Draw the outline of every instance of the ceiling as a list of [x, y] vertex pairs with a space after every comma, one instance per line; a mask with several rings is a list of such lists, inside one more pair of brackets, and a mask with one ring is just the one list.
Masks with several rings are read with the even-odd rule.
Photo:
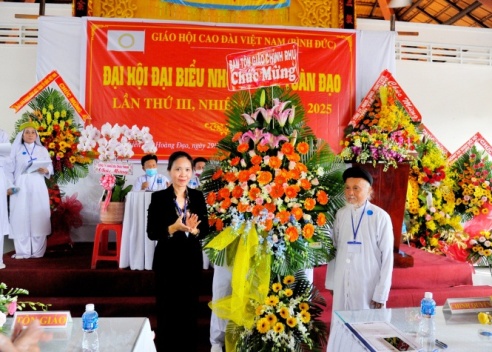
[[[394, 13], [396, 21], [432, 24], [438, 24], [467, 27], [486, 28], [492, 28], [492, 0], [397, 0], [410, 3], [411, 5], [400, 8], [388, 8], [389, 0], [355, 0], [355, 9], [357, 18], [382, 20], [391, 20], [391, 15]], [[41, 0], [42, 3], [72, 3], [72, 0]], [[4, 0], [7, 1], [18, 1], [16, 0]]]
[[396, 21], [419, 23], [450, 25], [455, 26], [485, 28], [492, 28], [492, 0], [414, 0], [409, 6], [401, 8], [388, 8], [389, 0], [355, 0], [356, 18], [384, 20], [390, 20], [393, 13]]

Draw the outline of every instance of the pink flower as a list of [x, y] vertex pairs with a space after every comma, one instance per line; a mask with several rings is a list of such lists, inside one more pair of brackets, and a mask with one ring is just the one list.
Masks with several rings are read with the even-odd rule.
[[7, 305], [7, 310], [9, 315], [13, 315], [16, 312], [17, 308], [17, 301], [15, 300], [11, 302]]
[[100, 183], [103, 188], [108, 191], [113, 189], [114, 185], [115, 187], [116, 178], [114, 175], [106, 174], [107, 175], [103, 175], [100, 180]]

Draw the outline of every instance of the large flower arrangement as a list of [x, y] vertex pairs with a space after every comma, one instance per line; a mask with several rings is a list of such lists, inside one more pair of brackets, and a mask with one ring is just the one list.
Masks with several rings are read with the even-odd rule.
[[455, 181], [455, 185], [454, 189], [456, 200], [456, 210], [461, 216], [463, 221], [467, 221], [482, 213], [488, 213], [488, 209], [487, 204], [492, 204], [492, 194], [491, 190], [492, 176], [492, 162], [486, 152], [473, 146], [452, 164], [450, 170]]
[[32, 111], [25, 112], [15, 125], [15, 131], [18, 132], [20, 125], [28, 121], [32, 121], [38, 126], [37, 128], [42, 144], [47, 148], [53, 163], [54, 174], [50, 183], [59, 185], [71, 182], [74, 183], [80, 178], [88, 176], [88, 166], [92, 161], [90, 157], [78, 151], [77, 146], [82, 126], [75, 121], [74, 110], [63, 94], [56, 90], [48, 87], [39, 93], [34, 99], [29, 102], [28, 106]]
[[[257, 339], [256, 306], [264, 304], [269, 292], [270, 274], [283, 276], [295, 274], [301, 269], [312, 268], [333, 258], [335, 250], [328, 234], [337, 209], [344, 203], [341, 175], [346, 166], [332, 152], [327, 144], [317, 139], [305, 122], [303, 108], [297, 95], [290, 90], [275, 87], [267, 89], [259, 89], [252, 94], [242, 91], [232, 96], [226, 113], [229, 132], [217, 145], [218, 153], [202, 175], [202, 189], [206, 195], [211, 233], [205, 240], [205, 250], [214, 264], [232, 266], [232, 296], [225, 299], [223, 305], [212, 303], [212, 309], [244, 331], [238, 345], [247, 348], [251, 342], [256, 346], [272, 346], [272, 339]], [[315, 348], [320, 346], [310, 334], [322, 334], [315, 329], [317, 323], [307, 324], [303, 337], [310, 336]], [[305, 292], [294, 291], [290, 301], [306, 299]], [[283, 350], [295, 351], [294, 344]], [[263, 350], [258, 347], [251, 350]]]
[[[344, 168], [343, 164], [338, 162], [326, 143], [317, 140], [304, 120], [304, 111], [296, 95], [276, 87], [271, 94], [268, 90], [259, 90], [251, 97], [242, 91], [231, 98], [231, 108], [227, 113], [230, 133], [218, 143], [218, 160], [212, 175], [205, 173], [203, 189], [207, 195], [207, 203], [212, 233], [207, 239], [207, 243], [228, 227], [237, 229], [246, 224], [253, 224], [256, 228], [262, 244], [261, 254], [273, 255], [272, 269], [275, 273], [286, 275], [331, 259], [335, 253], [332, 244], [327, 235], [337, 209], [343, 204], [343, 186], [340, 175]], [[220, 251], [206, 248], [212, 260], [221, 263]], [[239, 239], [241, 233], [235, 232]]]
[[467, 247], [462, 232], [461, 217], [455, 213], [455, 198], [453, 190], [454, 182], [450, 175], [446, 156], [433, 140], [425, 139], [416, 146], [417, 155], [412, 165], [409, 177], [409, 186], [407, 191], [406, 208], [407, 233], [409, 242], [414, 246], [436, 254], [444, 254], [449, 250], [449, 246], [456, 245], [461, 248]]
[[30, 291], [20, 288], [10, 288], [4, 283], [0, 281], [0, 333], [2, 330], [2, 328], [6, 321], [7, 315], [13, 315], [18, 310], [22, 310], [29, 306], [33, 310], [41, 309], [44, 311], [48, 310], [48, 308], [52, 304], [45, 304], [40, 302], [24, 301], [18, 301], [18, 295], [28, 295]]
[[[158, 150], [147, 126], [141, 129], [135, 125], [130, 128], [125, 125], [121, 126], [118, 124], [113, 125], [106, 123], [102, 125], [100, 130], [92, 125], [88, 125], [82, 130], [77, 147], [78, 150], [85, 153], [90, 153], [100, 161], [105, 162], [109, 162], [127, 160], [134, 155], [133, 146], [140, 146], [145, 153], [154, 153]], [[100, 183], [104, 190], [102, 200], [107, 199], [112, 202], [120, 202], [124, 201], [127, 194], [132, 189], [132, 185], [125, 186], [126, 177], [122, 175], [103, 174], [100, 179]]]
[[371, 106], [366, 112], [364, 116], [356, 126], [349, 125], [345, 131], [345, 138], [341, 141], [342, 149], [340, 156], [345, 160], [360, 163], [373, 163], [385, 163], [385, 171], [390, 167], [397, 167], [398, 163], [412, 159], [413, 152], [415, 144], [419, 141], [418, 133], [416, 127], [418, 124], [412, 121], [410, 117], [399, 101], [395, 96], [395, 92], [391, 86], [382, 86], [379, 89]]
[[316, 346], [322, 345], [327, 338], [327, 330], [325, 325], [318, 320], [326, 304], [324, 299], [309, 281], [299, 273], [296, 277], [289, 275], [284, 277], [274, 276], [267, 297], [264, 302], [252, 302], [255, 311], [254, 330], [236, 326], [231, 326], [232, 334], [239, 334], [236, 351], [289, 351], [312, 350]]

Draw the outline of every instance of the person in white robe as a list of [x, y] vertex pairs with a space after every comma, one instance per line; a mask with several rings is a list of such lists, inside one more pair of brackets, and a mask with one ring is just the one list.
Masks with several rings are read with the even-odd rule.
[[[11, 187], [9, 180], [7, 176], [7, 171], [10, 167], [10, 154], [8, 153], [8, 149], [5, 149], [5, 154], [0, 153], [0, 222], [0, 269], [3, 269], [7, 266], [3, 263], [4, 241], [4, 236], [9, 234], [10, 230], [10, 225], [9, 221], [7, 197], [9, 193], [9, 190]], [[9, 137], [6, 131], [0, 129], [0, 143], [6, 145], [10, 144]]]
[[[158, 159], [157, 155], [153, 154], [146, 154], [141, 158], [141, 162], [142, 168], [145, 174], [140, 176], [136, 179], [132, 188], [132, 191], [155, 191], [167, 188], [170, 184], [169, 179], [165, 176], [158, 173], [157, 163]], [[158, 182], [159, 178], [161, 183]]]
[[51, 233], [50, 208], [49, 194], [45, 179], [50, 177], [53, 173], [53, 167], [48, 150], [41, 143], [34, 122], [26, 122], [20, 126], [19, 132], [12, 145], [11, 156], [12, 163], [11, 174], [14, 184], [18, 191], [10, 196], [10, 229], [9, 238], [13, 239], [15, 252], [13, 257], [17, 259], [38, 258], [44, 256], [47, 244], [47, 236]]
[[343, 174], [343, 179], [345, 183], [345, 196], [347, 204], [337, 212], [332, 233], [333, 242], [336, 249], [336, 257], [328, 263], [325, 287], [333, 292], [333, 311], [344, 310], [378, 309], [384, 307], [389, 295], [392, 279], [394, 238], [391, 219], [388, 213], [369, 201], [372, 190], [373, 177], [365, 169], [358, 167], [350, 167]]

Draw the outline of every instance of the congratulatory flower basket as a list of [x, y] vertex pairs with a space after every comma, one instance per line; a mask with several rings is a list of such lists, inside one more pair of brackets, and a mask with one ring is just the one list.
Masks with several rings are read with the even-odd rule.
[[88, 153], [98, 158], [99, 162], [96, 167], [97, 169], [102, 165], [105, 170], [100, 179], [100, 183], [104, 190], [101, 198], [100, 213], [100, 219], [101, 223], [114, 224], [122, 223], [124, 212], [124, 203], [126, 196], [132, 189], [132, 185], [125, 186], [126, 179], [125, 175], [107, 171], [115, 167], [119, 170], [126, 170], [131, 171], [127, 164], [119, 168], [117, 163], [130, 158], [134, 155], [133, 146], [141, 146], [143, 152], [148, 153], [155, 153], [157, 149], [148, 127], [139, 128], [135, 125], [130, 128], [125, 125], [121, 126], [107, 123], [102, 125], [100, 130], [92, 125], [88, 125], [81, 131], [81, 135], [77, 149], [83, 152]]
[[[332, 259], [335, 251], [328, 233], [336, 212], [343, 203], [343, 186], [341, 175], [345, 166], [324, 141], [318, 140], [304, 120], [304, 110], [298, 96], [290, 90], [273, 87], [256, 91], [252, 93], [241, 91], [232, 96], [226, 115], [229, 134], [217, 143], [218, 152], [202, 175], [202, 189], [206, 195], [211, 233], [205, 240], [205, 250], [213, 263], [232, 267], [232, 295], [211, 303], [211, 307], [219, 317], [229, 320], [234, 329], [229, 331], [227, 350], [272, 350], [298, 351], [316, 349], [325, 341], [326, 328], [312, 309], [324, 303], [301, 276], [279, 288], [284, 279]], [[273, 309], [277, 304], [274, 290], [280, 303], [289, 300], [293, 305], [288, 315], [274, 318]]]

